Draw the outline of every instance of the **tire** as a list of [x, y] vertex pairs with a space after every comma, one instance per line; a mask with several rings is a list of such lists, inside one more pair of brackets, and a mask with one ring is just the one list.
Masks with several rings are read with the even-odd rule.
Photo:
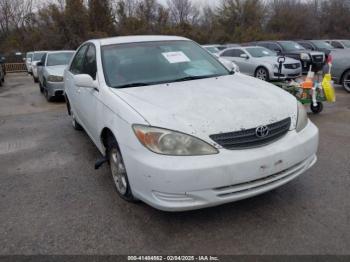
[[33, 77], [35, 83], [38, 83], [39, 82], [38, 78]]
[[316, 108], [313, 104], [313, 102], [310, 107], [312, 112], [315, 114], [318, 114], [322, 112], [324, 107], [323, 108], [323, 103], [319, 102], [318, 101]]
[[350, 93], [350, 70], [349, 70], [345, 72], [342, 78], [342, 79], [341, 83], [343, 87], [346, 91]]
[[78, 131], [82, 131], [83, 129], [82, 127], [76, 119], [72, 111], [71, 113], [72, 121], [72, 125], [75, 130]]
[[39, 86], [41, 94], [42, 93], [44, 93], [44, 89], [42, 84], [39, 82]]
[[118, 145], [114, 139], [110, 139], [108, 146], [107, 152], [107, 156], [109, 160], [110, 171], [111, 177], [118, 195], [124, 200], [130, 202], [138, 202], [133, 195], [129, 182], [125, 165]]
[[269, 81], [269, 71], [264, 67], [258, 67], [255, 72], [255, 77], [261, 80], [265, 81]]

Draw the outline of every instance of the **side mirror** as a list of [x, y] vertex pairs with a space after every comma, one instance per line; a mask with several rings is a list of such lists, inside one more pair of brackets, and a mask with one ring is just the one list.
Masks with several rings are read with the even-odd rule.
[[93, 79], [90, 75], [86, 74], [79, 74], [74, 76], [74, 84], [79, 87], [85, 88], [89, 88], [93, 89], [98, 90], [97, 86], [95, 84]]
[[246, 54], [241, 54], [240, 57], [245, 59], [249, 59], [249, 56]]

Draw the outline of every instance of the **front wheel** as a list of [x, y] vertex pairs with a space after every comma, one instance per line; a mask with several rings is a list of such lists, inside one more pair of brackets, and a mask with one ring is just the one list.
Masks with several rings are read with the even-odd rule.
[[350, 93], [350, 70], [348, 70], [344, 75], [342, 79], [342, 84], [345, 90]]
[[314, 114], [318, 114], [322, 112], [323, 110], [323, 103], [319, 102], [317, 102], [317, 106], [314, 106], [313, 102], [310, 107], [311, 107], [311, 110]]
[[76, 119], [74, 114], [73, 113], [72, 111], [71, 113], [72, 121], [72, 125], [74, 129], [78, 131], [82, 131], [83, 129], [81, 125], [80, 125]]
[[255, 77], [261, 80], [265, 81], [269, 81], [269, 73], [267, 69], [263, 67], [259, 67], [256, 71], [255, 73]]
[[34, 77], [33, 78], [35, 83], [38, 83], [39, 82], [38, 78]]
[[132, 193], [127, 174], [126, 168], [121, 154], [117, 144], [116, 143], [112, 143], [109, 147], [108, 152], [108, 156], [110, 168], [111, 173], [114, 184], [118, 194], [121, 198], [129, 202], [135, 202], [137, 201], [134, 197]]

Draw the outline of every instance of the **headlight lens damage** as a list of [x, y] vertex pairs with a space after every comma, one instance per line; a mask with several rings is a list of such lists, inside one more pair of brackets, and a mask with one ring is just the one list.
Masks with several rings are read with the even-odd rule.
[[307, 112], [304, 106], [299, 102], [298, 103], [298, 116], [296, 130], [298, 132], [302, 131], [307, 125], [308, 123], [308, 119]]
[[165, 155], [182, 156], [208, 155], [217, 154], [218, 150], [214, 147], [203, 141], [199, 139], [189, 135], [165, 129], [148, 126], [140, 125], [132, 125], [137, 138], [143, 145], [151, 151], [156, 153]]

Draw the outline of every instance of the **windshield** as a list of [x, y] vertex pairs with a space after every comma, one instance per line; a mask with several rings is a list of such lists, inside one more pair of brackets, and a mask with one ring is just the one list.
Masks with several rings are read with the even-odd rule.
[[33, 60], [34, 61], [40, 61], [45, 54], [45, 52], [40, 52], [38, 53], [34, 53]]
[[317, 48], [324, 49], [334, 49], [331, 45], [323, 41], [314, 41], [312, 42]]
[[218, 53], [221, 51], [216, 47], [205, 47], [205, 49], [209, 51], [211, 53], [216, 54], [214, 53]]
[[27, 59], [31, 59], [33, 55], [33, 53], [27, 53], [26, 57]]
[[346, 48], [350, 48], [350, 40], [343, 40], [341, 41]]
[[64, 53], [59, 53], [49, 54], [47, 60], [47, 66], [67, 65], [68, 65], [69, 62], [74, 53], [75, 52], [66, 52]]
[[283, 42], [279, 42], [279, 43], [283, 48], [284, 49], [287, 51], [294, 51], [305, 50], [305, 48], [298, 44], [298, 43], [290, 41], [287, 41]]
[[265, 48], [259, 47], [254, 47], [252, 48], [246, 48], [246, 49], [251, 56], [256, 58], [265, 57], [276, 56], [276, 53], [272, 51]]
[[192, 80], [191, 78], [202, 78], [226, 75], [230, 74], [226, 68], [210, 54], [195, 43], [190, 41], [163, 41], [159, 42], [148, 42], [110, 45], [102, 47], [102, 59], [104, 72], [107, 84], [112, 87], [125, 87], [129, 85], [141, 86], [155, 84], [174, 82], [184, 79], [183, 81]]

